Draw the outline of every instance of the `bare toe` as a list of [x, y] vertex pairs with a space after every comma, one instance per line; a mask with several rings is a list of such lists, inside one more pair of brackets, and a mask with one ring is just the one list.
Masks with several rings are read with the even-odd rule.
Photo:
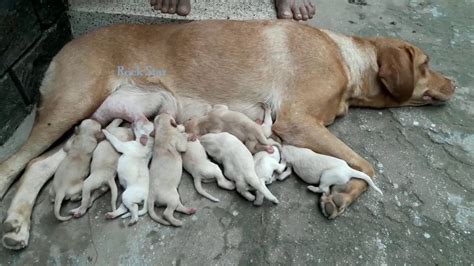
[[292, 14], [290, 6], [290, 0], [276, 0], [275, 3], [277, 11], [277, 17], [281, 19], [290, 19], [293, 17]]
[[151, 4], [155, 10], [161, 10], [162, 4], [162, 0], [153, 0], [155, 1], [151, 2]]
[[177, 11], [178, 15], [185, 16], [187, 16], [190, 12], [191, 9], [190, 0], [179, 0], [177, 8]]
[[301, 6], [299, 9], [302, 16], [302, 20], [304, 21], [308, 20], [309, 16], [308, 15], [307, 10], [305, 6]]
[[306, 8], [308, 13], [309, 19], [313, 18], [313, 16], [314, 16], [316, 12], [316, 8], [315, 7], [312, 3], [313, 2], [307, 1], [305, 2], [305, 6]]
[[170, 0], [169, 6], [168, 8], [168, 12], [169, 14], [173, 14], [176, 13], [177, 4], [177, 0]]
[[161, 12], [164, 13], [168, 13], [170, 0], [164, 0], [162, 1]]
[[298, 21], [302, 20], [302, 16], [300, 11], [299, 8], [300, 7], [297, 7], [295, 3], [292, 3], [291, 8], [291, 10], [293, 14], [293, 19]]

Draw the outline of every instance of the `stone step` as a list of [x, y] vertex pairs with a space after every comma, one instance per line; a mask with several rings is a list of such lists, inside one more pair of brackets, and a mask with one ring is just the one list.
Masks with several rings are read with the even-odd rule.
[[276, 11], [274, 5], [274, 0], [261, 0], [257, 1], [249, 0], [233, 0], [229, 1], [221, 0], [191, 0], [191, 11], [189, 15], [185, 17], [176, 15], [164, 14], [151, 8], [148, 0], [69, 0], [69, 13], [72, 32], [75, 38], [76, 37], [96, 29], [103, 26], [121, 23], [135, 23], [158, 24], [176, 22], [183, 22], [195, 20], [216, 19], [248, 20], [255, 19], [276, 19]]

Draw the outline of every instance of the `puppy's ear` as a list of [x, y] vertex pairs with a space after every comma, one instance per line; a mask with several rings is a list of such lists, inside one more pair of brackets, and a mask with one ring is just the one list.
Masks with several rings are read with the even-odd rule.
[[148, 141], [148, 137], [146, 135], [142, 135], [143, 136], [140, 136], [139, 141], [143, 146], [147, 146], [146, 145]]
[[97, 140], [97, 141], [101, 141], [105, 139], [105, 137], [104, 133], [100, 130], [101, 131], [96, 132], [94, 135]]
[[177, 125], [176, 121], [172, 118], [170, 120], [171, 127], [172, 126], [176, 128], [177, 126]]
[[413, 48], [409, 47], [405, 47], [403, 48], [386, 46], [379, 49], [377, 58], [379, 67], [378, 77], [389, 93], [400, 103], [407, 101], [412, 95], [415, 85], [414, 68], [414, 64], [413, 60], [414, 52]]

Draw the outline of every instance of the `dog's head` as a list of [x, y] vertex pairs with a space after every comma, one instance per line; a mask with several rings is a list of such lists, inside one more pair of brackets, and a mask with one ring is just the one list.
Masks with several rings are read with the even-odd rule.
[[382, 38], [375, 38], [374, 42], [377, 48], [378, 78], [382, 88], [380, 92], [388, 95], [391, 100], [388, 105], [393, 106], [415, 106], [444, 103], [451, 98], [455, 90], [455, 82], [452, 80], [431, 69], [429, 65], [429, 57], [419, 48], [405, 41]]

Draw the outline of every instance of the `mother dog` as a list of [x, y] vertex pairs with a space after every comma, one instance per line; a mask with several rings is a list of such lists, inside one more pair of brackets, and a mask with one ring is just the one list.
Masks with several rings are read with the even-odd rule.
[[[325, 126], [331, 124], [336, 117], [346, 115], [349, 105], [378, 108], [432, 104], [446, 101], [454, 94], [454, 82], [431, 70], [428, 64], [429, 58], [418, 48], [404, 41], [382, 38], [367, 38], [349, 37], [287, 21], [205, 21], [178, 25], [120, 25], [108, 27], [74, 40], [64, 47], [51, 63], [40, 89], [42, 97], [33, 129], [26, 143], [18, 152], [0, 165], [0, 196], [4, 194], [21, 170], [28, 166], [8, 213], [5, 223], [6, 233], [3, 238], [4, 245], [10, 248], [22, 248], [27, 245], [31, 210], [39, 190], [54, 172], [60, 157], [57, 152], [51, 152], [28, 164], [34, 158], [43, 152], [75, 124], [91, 115], [111, 93], [123, 84], [166, 85], [182, 105], [178, 119], [183, 121], [207, 104], [224, 104], [255, 119], [260, 117], [260, 101], [270, 105], [276, 117], [273, 132], [285, 143], [307, 148], [345, 160], [354, 168], [373, 176], [374, 170], [370, 164], [327, 130]], [[331, 219], [342, 213], [366, 188], [366, 182], [353, 180], [344, 191], [339, 190], [322, 197], [323, 212]]]

